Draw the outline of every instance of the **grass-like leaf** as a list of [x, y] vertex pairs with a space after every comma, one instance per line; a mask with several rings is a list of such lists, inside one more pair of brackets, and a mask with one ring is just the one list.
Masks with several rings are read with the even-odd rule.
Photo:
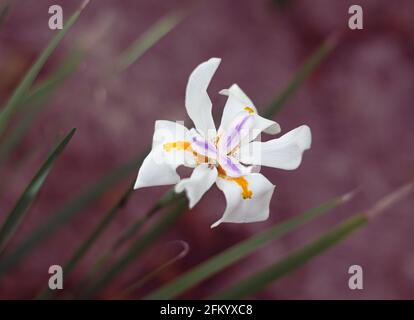
[[121, 292], [121, 297], [127, 297], [132, 294], [138, 289], [161, 273], [175, 263], [180, 260], [187, 256], [188, 252], [190, 251], [190, 247], [187, 242], [180, 240], [174, 241], [182, 246], [182, 250], [177, 254], [173, 257], [164, 263], [155, 268], [135, 282], [131, 284], [125, 289]]
[[177, 203], [176, 207], [163, 216], [152, 226], [150, 230], [141, 237], [133, 242], [123, 255], [112, 265], [110, 269], [103, 273], [103, 275], [94, 283], [90, 287], [86, 289], [81, 298], [89, 298], [93, 297], [103, 289], [121, 272], [135, 259], [161, 234], [180, 216], [182, 215], [188, 205], [188, 204], [185, 198], [181, 198]]
[[[84, 256], [93, 245], [94, 243], [105, 230], [113, 220], [122, 207], [124, 207], [129, 197], [132, 192], [135, 181], [132, 182], [127, 189], [116, 203], [106, 214], [82, 244], [78, 248], [71, 257], [68, 262], [64, 265], [63, 270], [64, 275], [67, 277], [77, 264]], [[45, 299], [49, 297], [52, 291], [45, 287], [36, 298], [40, 299]]]
[[69, 133], [54, 149], [32, 179], [18, 200], [6, 219], [0, 230], [0, 252], [4, 249], [8, 241], [14, 234], [28, 209], [37, 195], [55, 162], [75, 133], [76, 129], [72, 129]]
[[78, 196], [65, 205], [57, 212], [51, 215], [49, 219], [30, 234], [12, 251], [1, 260], [0, 261], [0, 276], [20, 261], [27, 254], [49, 236], [63, 226], [72, 218], [78, 214], [83, 209], [98, 199], [103, 193], [109, 189], [115, 184], [119, 182], [138, 167], [144, 158], [140, 155], [113, 170]]
[[257, 235], [251, 237], [231, 247], [193, 268], [177, 279], [169, 283], [147, 296], [146, 299], [170, 299], [176, 297], [197, 284], [219, 272], [250, 254], [269, 242], [274, 240], [296, 229], [304, 224], [333, 209], [351, 198], [350, 194], [330, 200], [315, 208], [309, 210], [284, 222], [271, 227]]
[[93, 244], [103, 232], [120, 210], [124, 206], [126, 202], [133, 190], [134, 181], [128, 188], [126, 191], [117, 202], [107, 213], [104, 217], [98, 224], [92, 232], [87, 238], [75, 252], [73, 256], [69, 259], [68, 263], [63, 268], [65, 275], [69, 274], [75, 266], [87, 252], [91, 248]]
[[272, 118], [276, 114], [281, 111], [287, 100], [295, 93], [315, 69], [332, 50], [336, 47], [337, 41], [336, 36], [332, 36], [323, 42], [320, 46], [304, 63], [300, 68], [293, 78], [287, 85], [283, 91], [273, 100], [265, 110], [264, 117], [268, 118]]
[[21, 102], [42, 68], [50, 56], [66, 34], [77, 20], [87, 1], [84, 1], [82, 5], [65, 23], [64, 28], [55, 35], [41, 54], [31, 67], [17, 87], [8, 101], [0, 113], [0, 135], [3, 133], [11, 117], [16, 111]]
[[227, 289], [212, 298], [217, 299], [241, 299], [251, 295], [257, 292], [274, 281], [301, 266], [314, 257], [323, 252], [348, 236], [353, 232], [367, 223], [368, 221], [365, 215], [360, 214], [350, 218], [322, 236], [303, 247], [295, 251], [282, 260], [270, 266], [248, 278]]
[[127, 49], [122, 53], [117, 62], [116, 71], [121, 72], [128, 68], [132, 64], [146, 52], [155, 44], [181, 22], [186, 15], [184, 12], [175, 11], [175, 12], [170, 13], [163, 17], [158, 21], [148, 30], [142, 35]]
[[[117, 238], [111, 247], [102, 254], [100, 256], [95, 262], [81, 282], [80, 287], [84, 287], [86, 283], [96, 278], [103, 269], [108, 266], [109, 263], [119, 248], [125, 243], [136, 235], [151, 217], [162, 209], [166, 208], [177, 200], [185, 198], [183, 194], [176, 194], [173, 189], [166, 193], [143, 215], [138, 218], [127, 227]], [[110, 211], [112, 212], [110, 220], [114, 220], [116, 214], [122, 206], [118, 205], [124, 202], [130, 197], [131, 193], [130, 189], [127, 189], [120, 199]], [[88, 241], [90, 243], [86, 246], [90, 248], [97, 239], [95, 237], [91, 243], [90, 241], [91, 237], [90, 235], [83, 245], [81, 247], [85, 246]], [[102, 220], [91, 234], [95, 234], [103, 221]], [[38, 298], [44, 299], [48, 296], [43, 292]], [[82, 255], [86, 255], [87, 250], [82, 251]], [[104, 229], [100, 228], [98, 233], [102, 233]], [[109, 222], [105, 222], [105, 228], [109, 225]], [[186, 208], [182, 206], [181, 210], [184, 211]], [[78, 257], [76, 263], [77, 263], [81, 257]], [[73, 255], [71, 259], [75, 258]]]
[[261, 290], [274, 281], [293, 271], [303, 265], [307, 262], [341, 241], [358, 229], [364, 226], [372, 219], [411, 193], [414, 189], [414, 182], [410, 182], [379, 200], [373, 207], [358, 214], [355, 214], [318, 238], [296, 250], [283, 259], [271, 265], [228, 288], [213, 297], [215, 299], [239, 299], [247, 297]]
[[9, 155], [13, 152], [37, 117], [44, 109], [47, 105], [47, 103], [55, 92], [56, 90], [77, 68], [83, 55], [82, 51], [78, 50], [74, 50], [63, 62], [56, 72], [49, 77], [49, 78], [36, 86], [24, 97], [21, 103], [23, 105], [30, 105], [30, 108], [26, 108], [25, 112], [22, 112], [19, 120], [15, 127], [4, 137], [0, 145], [0, 166], [4, 163]]
[[32, 88], [23, 98], [22, 104], [27, 104], [33, 101], [50, 94], [56, 88], [62, 84], [65, 79], [76, 71], [85, 55], [85, 50], [78, 48], [74, 48], [62, 62], [54, 73], [46, 79]]
[[136, 220], [119, 235], [114, 244], [113, 250], [115, 250], [122, 246], [125, 242], [133, 237], [142, 227], [145, 223], [147, 221], [158, 211], [166, 207], [172, 203], [181, 199], [185, 198], [184, 194], [176, 194], [172, 188], [160, 198], [144, 215], [140, 217]]

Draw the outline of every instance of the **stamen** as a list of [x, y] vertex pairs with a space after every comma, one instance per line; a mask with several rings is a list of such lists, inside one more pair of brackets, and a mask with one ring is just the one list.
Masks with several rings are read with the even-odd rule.
[[251, 199], [252, 195], [252, 191], [248, 189], [248, 183], [246, 179], [242, 176], [238, 177], [228, 177], [224, 169], [219, 165], [217, 169], [219, 176], [220, 177], [229, 181], [233, 181], [241, 187], [242, 191], [241, 195], [244, 200], [247, 199]]

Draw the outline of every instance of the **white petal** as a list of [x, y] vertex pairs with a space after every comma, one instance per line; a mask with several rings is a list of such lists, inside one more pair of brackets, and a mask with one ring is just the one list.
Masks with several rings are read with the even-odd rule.
[[251, 198], [243, 199], [242, 192], [242, 188], [235, 181], [222, 178], [217, 178], [217, 185], [224, 193], [226, 199], [227, 205], [226, 209], [221, 219], [220, 219], [211, 226], [212, 228], [218, 226], [221, 222], [244, 223], [262, 221], [267, 219], [269, 215], [269, 205], [275, 186], [266, 178], [262, 174], [254, 173], [243, 177], [246, 179], [248, 188], [251, 192]]
[[176, 172], [176, 167], [166, 162], [160, 162], [157, 157], [159, 150], [153, 149], [144, 160], [139, 170], [137, 178], [134, 187], [136, 189], [144, 187], [155, 186], [168, 185], [175, 184], [180, 181], [180, 177]]
[[258, 113], [256, 108], [251, 100], [242, 90], [237, 84], [233, 84], [229, 89], [220, 90], [220, 94], [227, 95], [228, 97], [226, 104], [224, 108], [221, 123], [219, 129], [219, 134], [227, 129], [236, 117], [244, 110], [246, 110], [246, 107], [250, 108], [253, 112], [254, 121], [251, 126], [249, 138], [245, 142], [249, 142], [253, 140], [262, 132], [270, 134], [276, 134], [280, 132], [280, 128], [279, 124], [274, 121], [261, 117]]
[[250, 137], [252, 133], [252, 129], [254, 125], [254, 114], [246, 110], [242, 110], [236, 114], [233, 120], [224, 128], [220, 127], [219, 134], [219, 138], [218, 147], [221, 152], [227, 154], [233, 150], [241, 144], [244, 140], [250, 141]]
[[228, 98], [224, 107], [221, 121], [220, 128], [226, 128], [233, 120], [239, 112], [243, 110], [243, 108], [248, 107], [252, 109], [256, 113], [258, 113], [253, 103], [250, 99], [242, 90], [237, 84], [233, 84], [229, 89], [224, 89], [220, 91], [220, 94], [228, 96]]
[[185, 126], [180, 123], [166, 120], [158, 120], [155, 122], [152, 148], [156, 147], [167, 142], [180, 141], [189, 141], [191, 136], [190, 132]]
[[276, 122], [272, 120], [267, 119], [258, 115], [259, 114], [255, 114], [255, 123], [254, 128], [259, 132], [264, 132], [272, 135], [280, 133], [281, 129], [279, 124]]
[[194, 123], [195, 127], [207, 137], [209, 129], [215, 132], [215, 127], [211, 111], [212, 107], [212, 103], [208, 95], [207, 90], [209, 84], [221, 61], [219, 58], [212, 58], [207, 61], [197, 66], [190, 76], [187, 84], [185, 102], [187, 113]]
[[245, 164], [260, 165], [289, 170], [296, 169], [300, 164], [302, 159], [302, 155], [304, 151], [310, 148], [311, 144], [311, 132], [309, 126], [303, 125], [292, 130], [279, 138], [264, 142], [255, 141], [244, 147], [240, 150], [240, 161]]
[[213, 185], [217, 178], [217, 171], [215, 167], [211, 168], [206, 164], [201, 164], [195, 168], [190, 178], [182, 179], [175, 187], [175, 192], [179, 193], [185, 190], [187, 196], [189, 200], [189, 205], [192, 209], [198, 202], [207, 190]]
[[189, 140], [191, 136], [188, 130], [182, 125], [178, 123], [170, 121], [159, 120], [155, 122], [155, 127], [153, 139], [153, 148], [140, 167], [134, 189], [151, 186], [168, 185], [177, 183], [180, 179], [179, 175], [176, 172], [176, 168], [181, 165], [191, 166], [189, 167], [195, 166], [195, 160], [191, 153], [186, 151], [173, 148], [168, 152], [164, 148], [166, 144], [178, 142], [179, 144]]
[[191, 132], [180, 123], [164, 120], [159, 120], [155, 122], [155, 127], [152, 147], [155, 152], [154, 157], [159, 163], [164, 162], [170, 163], [175, 168], [181, 165], [192, 167], [194, 167], [196, 163], [194, 158], [191, 152], [186, 152], [178, 148], [171, 148], [167, 153], [164, 147], [175, 143], [182, 144], [186, 142], [190, 143], [192, 135]]

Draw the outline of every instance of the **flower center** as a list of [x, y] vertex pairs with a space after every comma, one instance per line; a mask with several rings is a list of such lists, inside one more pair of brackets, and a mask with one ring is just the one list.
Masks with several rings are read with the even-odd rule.
[[[252, 195], [252, 191], [248, 187], [248, 182], [245, 177], [241, 176], [237, 177], [232, 177], [228, 176], [226, 172], [220, 164], [216, 160], [212, 159], [205, 155], [200, 154], [193, 149], [190, 142], [186, 141], [177, 141], [173, 142], [164, 143], [163, 148], [167, 152], [171, 152], [173, 149], [181, 151], [187, 151], [192, 153], [196, 160], [197, 164], [204, 163], [208, 163], [212, 166], [216, 167], [217, 171], [220, 178], [235, 182], [242, 190], [241, 194], [243, 199], [251, 199]], [[215, 138], [215, 146], [219, 151], [218, 144], [220, 137]]]

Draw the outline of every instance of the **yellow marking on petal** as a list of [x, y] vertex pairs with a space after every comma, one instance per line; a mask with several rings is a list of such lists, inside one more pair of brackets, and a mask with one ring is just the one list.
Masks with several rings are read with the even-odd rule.
[[189, 142], [185, 141], [177, 141], [175, 142], [169, 142], [164, 144], [163, 147], [165, 151], [169, 152], [173, 149], [181, 150], [181, 151], [189, 149], [191, 145]]
[[242, 176], [238, 177], [228, 177], [224, 169], [220, 166], [218, 166], [217, 169], [219, 176], [220, 177], [229, 181], [233, 181], [241, 187], [242, 191], [241, 195], [244, 200], [247, 199], [251, 199], [252, 195], [252, 191], [248, 189], [248, 182], [245, 177]]
[[254, 113], [254, 110], [253, 109], [249, 107], [245, 107], [244, 110], [248, 111], [250, 114]]
[[175, 149], [179, 151], [186, 151], [191, 152], [193, 156], [194, 156], [197, 163], [198, 164], [203, 163], [207, 163], [209, 160], [207, 156], [200, 155], [200, 154], [195, 151], [191, 148], [191, 143], [187, 141], [175, 141], [177, 142], [172, 142], [164, 143], [163, 147], [165, 151], [170, 152], [174, 149]]
[[243, 177], [242, 176], [240, 177], [235, 177], [237, 178], [231, 177], [229, 177], [229, 180], [233, 181], [239, 185], [242, 189], [242, 198], [245, 199], [251, 199], [252, 195], [252, 191], [248, 189], [248, 184], [247, 180]]

